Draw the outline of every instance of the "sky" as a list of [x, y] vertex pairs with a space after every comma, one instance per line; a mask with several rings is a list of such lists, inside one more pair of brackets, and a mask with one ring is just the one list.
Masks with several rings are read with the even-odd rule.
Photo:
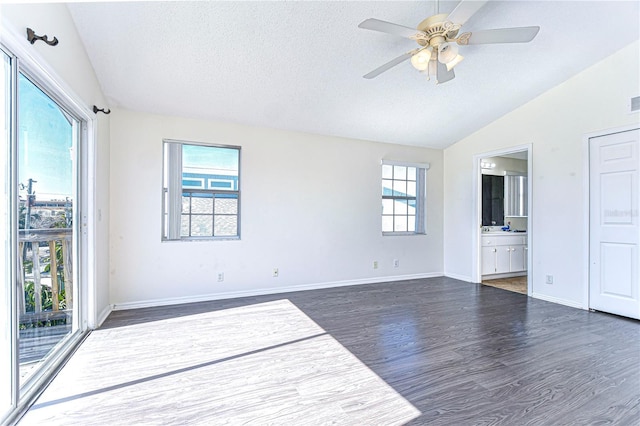
[[[18, 93], [19, 98], [18, 133], [19, 146], [18, 159], [18, 165], [19, 183], [26, 187], [30, 178], [36, 181], [33, 185], [37, 200], [43, 200], [72, 198], [73, 176], [72, 150], [73, 144], [73, 126], [65, 114], [53, 101], [22, 74], [20, 74]], [[22, 198], [26, 197], [26, 190], [21, 190], [20, 194]]]

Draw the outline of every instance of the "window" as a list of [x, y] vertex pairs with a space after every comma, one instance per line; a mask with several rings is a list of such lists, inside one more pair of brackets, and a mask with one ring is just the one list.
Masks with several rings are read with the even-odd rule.
[[383, 235], [413, 234], [425, 234], [426, 172], [429, 168], [429, 164], [396, 163], [383, 160], [382, 167], [382, 229]]
[[527, 177], [517, 172], [509, 172], [507, 171], [504, 177], [504, 198], [505, 216], [514, 217], [527, 217], [528, 213]]
[[240, 147], [221, 146], [170, 140], [164, 140], [163, 204], [163, 240], [209, 239], [226, 239], [239, 237], [239, 205], [240, 201], [239, 178]]

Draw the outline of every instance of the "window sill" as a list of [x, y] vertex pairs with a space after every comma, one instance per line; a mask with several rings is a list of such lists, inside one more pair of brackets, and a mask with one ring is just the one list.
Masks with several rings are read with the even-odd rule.
[[176, 242], [196, 242], [219, 241], [233, 241], [240, 240], [240, 236], [230, 236], [226, 237], [188, 237], [177, 239], [170, 239], [162, 238], [161, 242], [169, 242], [167, 243]]
[[426, 235], [426, 231], [425, 233], [407, 232], [382, 232], [382, 235], [385, 236], [421, 236]]

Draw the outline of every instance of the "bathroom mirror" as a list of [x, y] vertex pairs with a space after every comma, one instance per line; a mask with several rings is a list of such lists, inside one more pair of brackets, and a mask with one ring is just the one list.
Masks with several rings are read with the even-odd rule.
[[504, 210], [505, 204], [504, 200], [505, 182], [505, 176], [490, 175], [484, 174], [482, 176], [482, 226], [504, 226], [504, 218], [505, 214]]

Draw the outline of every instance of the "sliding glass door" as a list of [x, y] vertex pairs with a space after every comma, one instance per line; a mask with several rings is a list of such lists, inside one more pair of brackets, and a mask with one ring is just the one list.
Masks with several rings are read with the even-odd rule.
[[86, 299], [79, 272], [84, 266], [80, 260], [83, 244], [80, 230], [83, 188], [81, 184], [84, 131], [87, 125], [56, 90], [49, 90], [46, 79], [39, 80], [37, 73], [20, 66], [19, 59], [3, 50], [3, 80], [1, 92], [3, 98], [3, 153], [0, 161], [4, 163], [1, 181], [5, 194], [0, 209], [4, 242], [0, 250], [0, 266], [4, 284], [0, 292], [0, 324], [2, 332], [0, 339], [0, 361], [1, 375], [12, 380], [2, 380], [0, 386], [0, 420], [3, 413], [19, 411], [47, 380], [84, 331], [85, 320], [81, 317]]
[[79, 121], [68, 113], [24, 74], [20, 73], [18, 79], [18, 190], [19, 198], [16, 206], [18, 219], [18, 312], [20, 383], [23, 388], [49, 355], [77, 329], [76, 312], [77, 304], [74, 296], [77, 292], [76, 285], [74, 246], [76, 235], [75, 205], [77, 184], [76, 179], [75, 143], [78, 139]]

